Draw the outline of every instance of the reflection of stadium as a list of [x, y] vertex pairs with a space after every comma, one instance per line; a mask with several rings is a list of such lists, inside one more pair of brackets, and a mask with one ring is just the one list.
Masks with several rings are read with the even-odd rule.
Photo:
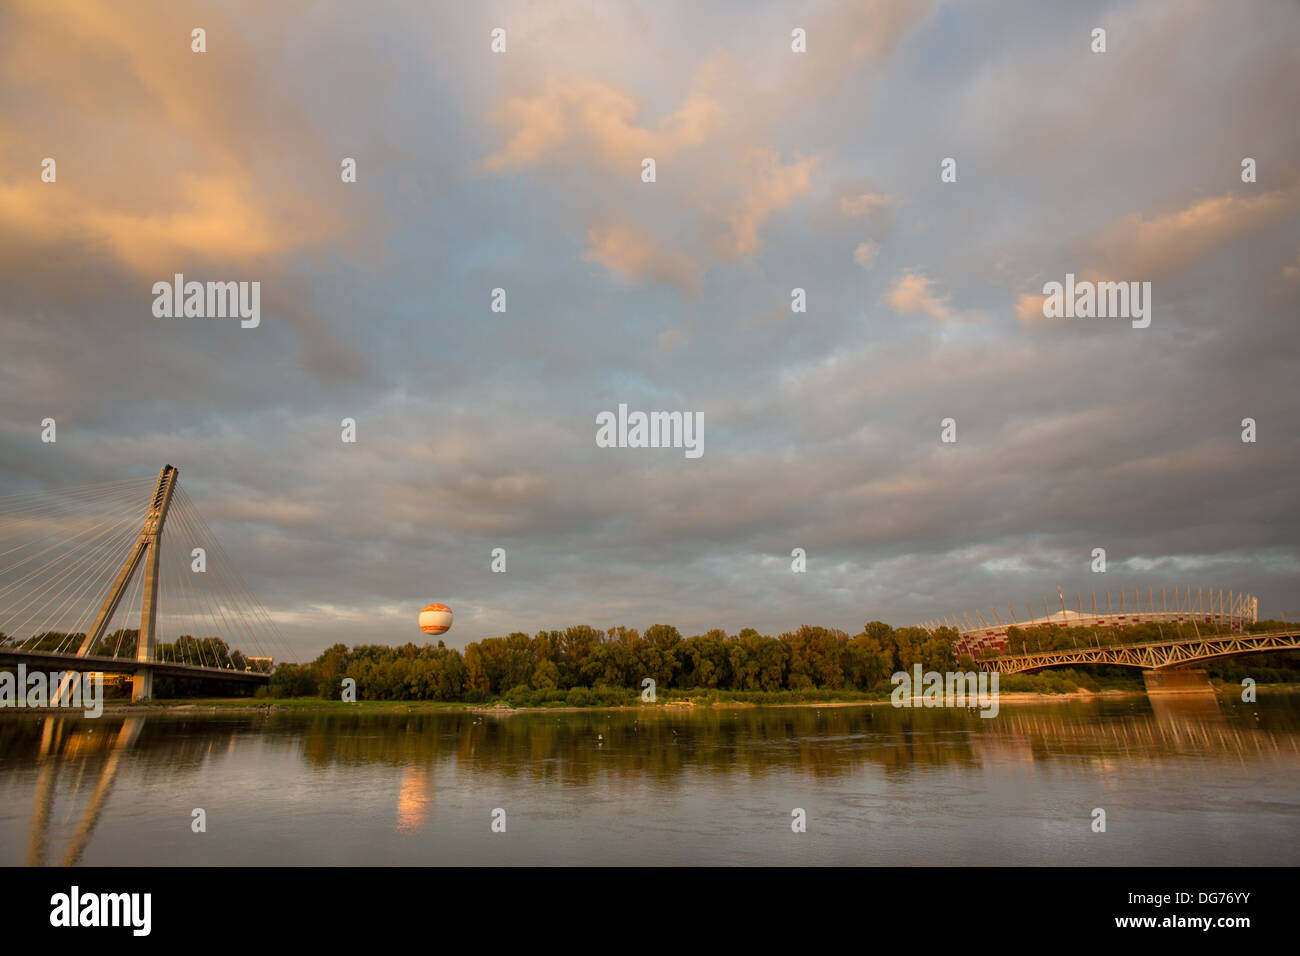
[[1213, 622], [1240, 631], [1258, 619], [1258, 599], [1248, 594], [1198, 589], [1194, 594], [1189, 587], [1184, 592], [1148, 589], [1145, 600], [1137, 588], [1130, 597], [1121, 589], [1117, 607], [1112, 607], [1111, 591], [1104, 592], [1103, 607], [1099, 608], [1096, 593], [1091, 595], [1090, 612], [1083, 611], [1081, 595], [1076, 595], [1076, 610], [1067, 609], [1064, 595], [1058, 590], [1060, 611], [1049, 610], [1047, 598], [1043, 600], [1043, 616], [1034, 617], [1031, 605], [1026, 604], [1027, 616], [1025, 620], [1017, 619], [1013, 606], [1007, 605], [1012, 619], [1009, 623], [1001, 619], [996, 609], [991, 612], [995, 623], [989, 622], [976, 610], [974, 622], [966, 614], [925, 622], [920, 626], [932, 632], [942, 627], [952, 628], [960, 634], [953, 648], [958, 655], [968, 653], [976, 659], [988, 647], [1000, 652], [1006, 649], [1008, 628], [1042, 626], [1073, 627], [1116, 627], [1147, 623]]

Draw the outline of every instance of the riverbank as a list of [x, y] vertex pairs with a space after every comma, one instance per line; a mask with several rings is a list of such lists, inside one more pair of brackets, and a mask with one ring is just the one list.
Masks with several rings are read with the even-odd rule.
[[[407, 713], [466, 712], [481, 715], [501, 716], [541, 712], [572, 713], [591, 711], [667, 711], [706, 709], [798, 708], [843, 708], [893, 705], [890, 697], [813, 700], [808, 701], [756, 700], [719, 700], [702, 696], [698, 698], [675, 699], [608, 706], [511, 706], [503, 702], [491, 704], [463, 702], [419, 701], [362, 701], [350, 703], [316, 698], [225, 698], [156, 700], [140, 703], [123, 700], [104, 701], [103, 712], [110, 715], [183, 714], [362, 713], [387, 714]], [[1147, 696], [1143, 689], [1110, 689], [1094, 691], [1081, 688], [1067, 693], [1009, 692], [998, 694], [999, 705], [1072, 702]], [[1257, 685], [1258, 693], [1265, 694], [1300, 692], [1300, 684]], [[1220, 697], [1226, 692], [1239, 693], [1239, 687], [1227, 684], [1214, 687]], [[67, 713], [59, 710], [30, 708], [29, 713]]]

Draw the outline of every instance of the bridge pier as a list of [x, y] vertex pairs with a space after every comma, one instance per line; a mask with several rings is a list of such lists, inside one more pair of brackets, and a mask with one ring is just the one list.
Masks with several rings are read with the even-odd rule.
[[153, 691], [153, 668], [143, 668], [134, 672], [132, 676], [132, 701], [142, 701], [151, 699]]
[[1186, 668], [1164, 668], [1142, 671], [1147, 694], [1188, 693], [1214, 693], [1214, 689], [1206, 671], [1202, 669]]

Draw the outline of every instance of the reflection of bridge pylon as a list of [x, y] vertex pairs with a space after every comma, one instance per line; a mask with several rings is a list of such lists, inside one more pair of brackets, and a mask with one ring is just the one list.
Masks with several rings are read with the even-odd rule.
[[[38, 760], [41, 766], [36, 788], [33, 821], [27, 858], [27, 866], [43, 866], [49, 840], [49, 825], [59, 770], [65, 756], [60, 752], [64, 743], [64, 722], [52, 717], [45, 717]], [[70, 866], [79, 863], [113, 787], [122, 754], [133, 747], [143, 725], [143, 718], [127, 717], [111, 744], [97, 782], [79, 825], [71, 839], [61, 865]]]
[[[123, 565], [94, 622], [76, 653], [77, 657], [84, 657], [102, 636], [142, 561], [145, 563], [140, 627], [136, 658], [141, 663], [153, 662], [156, 648], [156, 635], [159, 561], [162, 531], [179, 474], [178, 469], [168, 464], [160, 470], [153, 498], [138, 539]], [[144, 666], [133, 677], [132, 700], [145, 700], [152, 696], [153, 670]]]

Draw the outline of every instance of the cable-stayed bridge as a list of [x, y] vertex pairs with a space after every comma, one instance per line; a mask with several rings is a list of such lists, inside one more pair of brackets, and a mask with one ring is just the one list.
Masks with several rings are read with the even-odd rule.
[[156, 477], [0, 497], [0, 667], [24, 666], [45, 671], [101, 671], [131, 675], [134, 701], [152, 697], [154, 675], [266, 684], [276, 656], [284, 659], [285, 640], [179, 482], [179, 469], [166, 464]]

